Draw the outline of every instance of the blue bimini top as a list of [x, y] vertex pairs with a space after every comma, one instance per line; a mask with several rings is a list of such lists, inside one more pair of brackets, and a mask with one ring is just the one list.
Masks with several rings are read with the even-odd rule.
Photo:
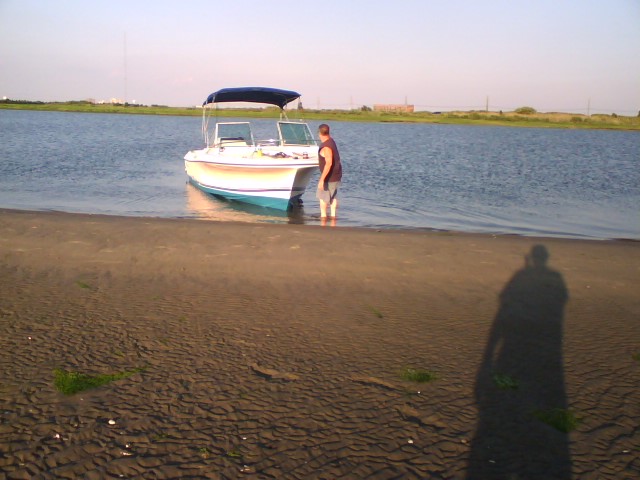
[[204, 106], [212, 103], [235, 102], [241, 102], [262, 103], [275, 105], [283, 109], [287, 104], [301, 96], [298, 92], [293, 91], [264, 87], [240, 87], [236, 88], [224, 88], [210, 94], [202, 105]]

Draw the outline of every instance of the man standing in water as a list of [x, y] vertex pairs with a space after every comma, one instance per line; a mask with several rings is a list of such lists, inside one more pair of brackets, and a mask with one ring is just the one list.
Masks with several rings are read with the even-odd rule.
[[331, 217], [335, 220], [338, 203], [337, 196], [338, 189], [342, 178], [342, 167], [338, 150], [336, 143], [330, 135], [330, 127], [324, 123], [319, 126], [319, 136], [322, 143], [319, 148], [319, 168], [321, 172], [316, 195], [320, 202], [321, 219], [326, 220], [327, 216], [327, 206], [330, 206]]

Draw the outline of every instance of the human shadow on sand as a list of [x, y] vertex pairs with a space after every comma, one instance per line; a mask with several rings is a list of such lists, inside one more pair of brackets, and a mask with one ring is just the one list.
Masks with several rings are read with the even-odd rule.
[[481, 364], [476, 377], [475, 394], [479, 412], [478, 426], [472, 441], [467, 479], [571, 479], [571, 462], [568, 444], [568, 435], [544, 423], [536, 417], [536, 412], [567, 408], [562, 355], [564, 307], [568, 299], [568, 293], [561, 274], [547, 267], [548, 252], [545, 246], [536, 244], [525, 258], [525, 267], [515, 273], [500, 293], [500, 306], [493, 323]]

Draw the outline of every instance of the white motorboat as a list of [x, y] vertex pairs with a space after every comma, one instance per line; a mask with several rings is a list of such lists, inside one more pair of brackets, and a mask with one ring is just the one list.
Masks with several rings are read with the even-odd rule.
[[[185, 169], [191, 183], [208, 193], [230, 199], [282, 210], [298, 203], [314, 172], [318, 170], [318, 146], [306, 123], [288, 120], [284, 109], [287, 104], [301, 96], [298, 92], [262, 87], [223, 88], [209, 95], [203, 104], [203, 134], [206, 144], [205, 148], [189, 151], [185, 156]], [[276, 123], [278, 139], [255, 140], [250, 122], [216, 122], [214, 128], [210, 130], [208, 124], [214, 104], [225, 102], [248, 102], [275, 105], [280, 108], [280, 120]]]

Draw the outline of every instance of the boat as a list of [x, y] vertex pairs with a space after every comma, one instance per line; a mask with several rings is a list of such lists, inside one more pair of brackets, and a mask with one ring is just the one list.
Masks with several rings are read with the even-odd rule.
[[[314, 172], [318, 171], [318, 147], [308, 125], [300, 121], [289, 121], [284, 107], [301, 96], [298, 92], [264, 87], [223, 88], [210, 94], [203, 103], [202, 131], [205, 142], [204, 148], [189, 151], [184, 157], [186, 173], [191, 183], [205, 192], [228, 199], [280, 210], [286, 210], [301, 203], [301, 197], [305, 191]], [[244, 102], [274, 105], [280, 108], [280, 117], [276, 124], [277, 138], [262, 140], [254, 138], [251, 122], [216, 122], [214, 128], [209, 128], [210, 120], [216, 110], [217, 103]]]

